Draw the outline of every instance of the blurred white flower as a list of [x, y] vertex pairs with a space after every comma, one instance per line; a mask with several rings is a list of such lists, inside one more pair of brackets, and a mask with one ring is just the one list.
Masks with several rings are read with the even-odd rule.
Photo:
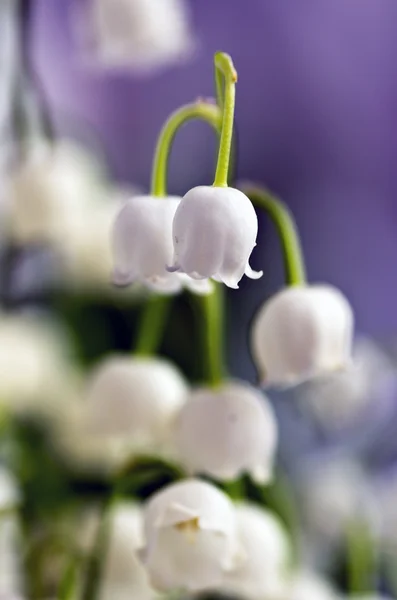
[[85, 28], [83, 41], [90, 46], [87, 50], [89, 54], [87, 58], [92, 66], [113, 69], [126, 69], [149, 73], [191, 57], [195, 44], [190, 28], [188, 8], [184, 0], [90, 0], [88, 15], [89, 23], [85, 16], [80, 25]]
[[188, 386], [180, 371], [172, 363], [162, 359], [116, 355], [108, 357], [97, 367], [88, 383], [87, 404], [87, 413], [88, 425], [94, 433], [109, 435], [129, 435], [137, 445], [156, 447], [168, 442], [174, 419], [184, 403], [188, 393]]
[[153, 586], [162, 591], [182, 589], [196, 591], [214, 588], [221, 584], [224, 574], [237, 566], [242, 557], [238, 547], [237, 537], [236, 516], [232, 502], [224, 493], [212, 485], [201, 480], [189, 479], [165, 487], [150, 498], [144, 510], [146, 546], [142, 556]]
[[20, 530], [15, 511], [20, 501], [20, 491], [17, 482], [9, 471], [4, 467], [0, 466], [0, 600], [2, 597], [9, 598], [16, 597], [22, 588], [21, 557], [21, 547]]
[[213, 290], [209, 281], [196, 281], [184, 276], [174, 273], [169, 273], [166, 269], [166, 265], [171, 263], [173, 253], [172, 234], [172, 225], [174, 217], [180, 198], [175, 196], [160, 198], [149, 196], [134, 196], [121, 209], [116, 219], [113, 231], [114, 269], [114, 282], [118, 285], [128, 285], [135, 281], [142, 283], [154, 291], [171, 294], [179, 292], [184, 286], [197, 293], [207, 294]]
[[380, 534], [382, 543], [386, 550], [389, 549], [393, 554], [397, 552], [397, 472], [393, 467], [392, 471], [388, 470], [380, 475], [377, 479], [373, 481], [373, 489], [380, 516]]
[[308, 460], [300, 473], [300, 494], [303, 517], [309, 534], [318, 536], [330, 543], [338, 542], [346, 536], [349, 527], [355, 523], [364, 523], [374, 532], [379, 528], [378, 513], [368, 477], [362, 467], [353, 460], [345, 458], [324, 458], [316, 457], [316, 459]]
[[309, 382], [299, 391], [299, 398], [303, 407], [311, 413], [324, 428], [331, 429], [337, 429], [353, 422], [372, 400], [376, 399], [376, 388], [391, 375], [393, 371], [391, 361], [374, 342], [367, 338], [359, 338], [353, 345], [353, 362], [345, 370], [325, 375]]
[[19, 243], [50, 243], [58, 246], [68, 242], [70, 236], [86, 222], [87, 208], [97, 201], [104, 193], [105, 181], [101, 169], [92, 156], [75, 144], [62, 140], [52, 146], [44, 145], [34, 146], [27, 154], [27, 158], [10, 177], [7, 192], [10, 211], [10, 225], [12, 237]]
[[265, 302], [254, 319], [251, 335], [252, 354], [263, 383], [269, 385], [293, 385], [302, 381], [322, 374], [340, 370], [349, 367], [353, 332], [353, 312], [347, 300], [339, 290], [329, 285], [312, 285], [287, 287]]
[[34, 411], [43, 411], [47, 413], [57, 409], [55, 400], [61, 395], [64, 386], [72, 372], [71, 347], [68, 339], [61, 327], [50, 319], [37, 315], [22, 313], [24, 314], [0, 315], [0, 405], [7, 411], [14, 413]]
[[266, 598], [277, 598], [284, 588], [287, 575], [290, 567], [291, 555], [290, 541], [284, 528], [277, 516], [265, 509], [248, 503], [236, 504], [236, 511], [239, 539], [246, 558], [239, 567], [227, 574], [221, 587], [222, 591], [238, 595], [248, 600], [262, 600]]
[[204, 388], [193, 391], [181, 410], [175, 425], [175, 441], [179, 459], [190, 473], [204, 473], [220, 479], [233, 479], [245, 472], [249, 472], [253, 478], [262, 483], [268, 482], [272, 477], [274, 458], [277, 441], [277, 426], [273, 410], [267, 398], [258, 390], [246, 383], [238, 382], [229, 382], [216, 389]]
[[[138, 551], [144, 546], [143, 521], [142, 507], [131, 502], [121, 502], [116, 504], [112, 512], [109, 543], [106, 560], [102, 574], [102, 582], [99, 596], [99, 600], [126, 600], [130, 599], [145, 600], [151, 600], [160, 596], [150, 587], [148, 577], [142, 563], [138, 557]], [[92, 509], [85, 512], [77, 522], [75, 535], [83, 552], [89, 553], [92, 549], [99, 521], [99, 511]]]
[[258, 229], [257, 217], [251, 201], [240, 191], [231, 187], [224, 188], [209, 186], [201, 186], [191, 189], [181, 200], [176, 211], [173, 223], [174, 256], [173, 265], [169, 270], [183, 272], [196, 279], [213, 278], [224, 283], [231, 288], [238, 288], [238, 283], [244, 274], [253, 279], [261, 278], [262, 272], [257, 273], [252, 270], [249, 264], [250, 255], [255, 246]]
[[307, 570], [299, 570], [293, 574], [290, 578], [286, 580], [285, 589], [283, 593], [279, 596], [275, 596], [273, 600], [340, 600], [340, 596], [328, 581], [314, 572]]

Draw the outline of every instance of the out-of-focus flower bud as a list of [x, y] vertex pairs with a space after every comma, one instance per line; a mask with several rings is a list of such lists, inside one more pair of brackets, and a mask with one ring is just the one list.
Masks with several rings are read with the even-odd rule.
[[92, 157], [79, 147], [67, 142], [59, 142], [52, 147], [44, 146], [32, 151], [27, 159], [10, 178], [8, 190], [8, 199], [10, 207], [11, 234], [18, 243], [49, 243], [61, 246], [74, 236], [76, 228], [80, 229], [86, 221], [87, 206], [95, 203], [103, 195], [105, 184], [101, 170]]
[[142, 283], [154, 291], [171, 294], [179, 292], [184, 286], [197, 293], [209, 293], [211, 289], [210, 283], [206, 281], [198, 281], [173, 273], [169, 273], [166, 269], [166, 265], [171, 263], [173, 253], [172, 236], [172, 225], [176, 209], [180, 201], [179, 197], [160, 198], [151, 196], [135, 196], [125, 203], [117, 216], [113, 230], [114, 270], [114, 281], [116, 285], [128, 285], [136, 281]]
[[144, 511], [146, 546], [142, 558], [147, 568], [152, 585], [162, 591], [181, 589], [192, 591], [212, 589], [220, 584], [226, 572], [236, 567], [242, 558], [238, 548], [237, 537], [236, 518], [233, 504], [225, 494], [211, 484], [199, 480], [189, 479], [168, 486], [155, 494], [149, 500]]
[[286, 579], [285, 590], [280, 596], [275, 596], [275, 600], [340, 600], [340, 596], [328, 581], [314, 572], [306, 570], [299, 570], [290, 577]]
[[347, 300], [339, 290], [327, 285], [310, 285], [285, 288], [267, 301], [260, 309], [253, 322], [251, 344], [253, 357], [263, 383], [267, 385], [293, 385], [306, 379], [346, 368], [350, 365], [353, 328], [353, 312]]
[[89, 59], [91, 65], [111, 69], [121, 69], [151, 72], [190, 57], [195, 45], [189, 24], [187, 6], [183, 0], [91, 0], [90, 9], [79, 25], [89, 31], [83, 31], [85, 45], [89, 44]]
[[192, 189], [183, 197], [176, 211], [173, 226], [174, 256], [172, 271], [183, 272], [196, 279], [213, 278], [224, 283], [231, 288], [238, 288], [238, 283], [244, 274], [254, 279], [261, 277], [262, 272], [257, 273], [251, 270], [249, 259], [256, 242], [258, 227], [257, 217], [252, 204], [248, 197], [237, 189], [206, 186], [200, 186]]
[[277, 427], [275, 417], [270, 403], [262, 393], [248, 384], [237, 382], [230, 382], [217, 389], [200, 389], [193, 391], [179, 414], [175, 428], [175, 440], [180, 462], [192, 473], [205, 473], [219, 479], [229, 480], [237, 477], [247, 471], [260, 483], [268, 482], [272, 477], [274, 458], [277, 441]]
[[106, 358], [95, 370], [88, 384], [87, 403], [87, 423], [92, 432], [101, 435], [128, 435], [133, 439], [135, 444], [144, 447], [157, 447], [168, 442], [172, 425], [187, 396], [188, 386], [180, 371], [170, 362], [157, 358], [129, 357], [119, 355]]
[[241, 565], [227, 575], [221, 589], [227, 592], [235, 594], [250, 600], [261, 600], [265, 598], [276, 598], [284, 589], [291, 558], [290, 553], [290, 543], [285, 530], [278, 518], [268, 510], [246, 503], [236, 505], [236, 513], [238, 526], [239, 538], [245, 558]]

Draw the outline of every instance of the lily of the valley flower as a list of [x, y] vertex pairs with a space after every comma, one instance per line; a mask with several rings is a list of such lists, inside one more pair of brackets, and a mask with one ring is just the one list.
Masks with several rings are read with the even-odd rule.
[[28, 157], [12, 175], [9, 181], [7, 197], [10, 205], [11, 234], [18, 243], [50, 243], [58, 246], [68, 242], [70, 236], [74, 235], [75, 229], [83, 227], [88, 206], [94, 205], [103, 194], [104, 188], [104, 179], [100, 167], [88, 153], [76, 145], [62, 141], [51, 147], [43, 145], [31, 149]]
[[170, 485], [153, 495], [149, 500], [144, 511], [146, 547], [142, 554], [152, 585], [162, 591], [181, 589], [192, 591], [212, 589], [220, 584], [226, 572], [236, 567], [241, 558], [237, 541], [237, 531], [235, 511], [232, 502], [224, 493], [212, 485], [201, 480], [190, 479]]
[[254, 272], [249, 265], [249, 259], [256, 242], [258, 223], [255, 211], [249, 198], [237, 189], [226, 187], [199, 186], [192, 189], [184, 196], [177, 208], [173, 224], [174, 257], [173, 266], [168, 270], [185, 273], [196, 279], [213, 278], [224, 283], [231, 288], [238, 288], [238, 283], [244, 274], [253, 279], [261, 278], [262, 272]]
[[238, 526], [239, 538], [245, 557], [241, 565], [226, 575], [222, 590], [235, 594], [249, 600], [259, 600], [265, 598], [277, 598], [284, 588], [290, 562], [290, 545], [286, 531], [277, 517], [267, 510], [248, 503], [241, 503], [236, 506], [236, 513]]
[[187, 6], [183, 0], [91, 0], [91, 8], [89, 12], [90, 23], [85, 23], [87, 28], [91, 33], [91, 53], [98, 66], [113, 69], [131, 69], [150, 72], [190, 57], [195, 46], [189, 23]]
[[212, 290], [209, 281], [197, 281], [175, 273], [169, 273], [166, 269], [166, 265], [171, 263], [173, 251], [172, 238], [172, 222], [181, 198], [174, 196], [163, 198], [151, 196], [134, 196], [121, 209], [116, 219], [113, 232], [114, 267], [114, 281], [116, 285], [126, 286], [136, 281], [142, 283], [154, 291], [171, 294], [179, 292], [184, 286], [197, 293], [207, 294]]
[[272, 408], [266, 397], [250, 385], [237, 382], [230, 382], [217, 389], [200, 389], [193, 391], [181, 410], [175, 426], [175, 440], [180, 460], [191, 473], [205, 473], [219, 479], [232, 480], [244, 472], [248, 472], [259, 482], [264, 483], [271, 480], [277, 439], [277, 427]]
[[184, 378], [175, 366], [163, 359], [116, 356], [111, 356], [99, 365], [93, 374], [88, 386], [87, 403], [87, 424], [92, 433], [99, 435], [129, 435], [135, 444], [150, 447], [160, 446], [168, 441], [172, 424], [187, 396], [188, 388]]
[[285, 288], [267, 301], [261, 308], [254, 321], [252, 331], [252, 353], [263, 383], [269, 385], [292, 385], [312, 377], [346, 368], [351, 362], [351, 351], [353, 328], [353, 314], [350, 304], [341, 292], [332, 286], [324, 285], [304, 285]]
[[[117, 504], [113, 510], [111, 521], [109, 543], [102, 575], [102, 581], [98, 600], [126, 600], [130, 598], [142, 600], [154, 600], [158, 596], [149, 583], [147, 574], [138, 556], [138, 552], [144, 544], [143, 525], [143, 514], [140, 506], [130, 502], [123, 502]], [[99, 525], [99, 514], [93, 510], [82, 515], [77, 524], [78, 528], [75, 534], [78, 544], [84, 552], [90, 553], [95, 539], [96, 531]]]

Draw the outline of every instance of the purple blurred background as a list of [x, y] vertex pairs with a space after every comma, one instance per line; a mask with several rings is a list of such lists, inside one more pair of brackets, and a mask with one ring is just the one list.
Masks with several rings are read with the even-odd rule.
[[[311, 281], [331, 281], [347, 294], [356, 311], [358, 330], [383, 339], [397, 332], [396, 290], [397, 271], [394, 267], [397, 250], [397, 172], [395, 165], [397, 154], [397, 4], [395, 0], [288, 0], [277, 2], [266, 0], [232, 0], [190, 1], [193, 29], [198, 40], [198, 50], [192, 61], [151, 76], [91, 72], [82, 64], [72, 20], [78, 1], [37, 0], [34, 24], [35, 63], [48, 94], [58, 131], [101, 145], [115, 179], [148, 187], [152, 154], [158, 131], [169, 113], [181, 104], [200, 96], [213, 95], [212, 55], [219, 48], [232, 54], [239, 74], [236, 115], [239, 143], [238, 177], [264, 182], [287, 202], [295, 214], [302, 236]], [[246, 329], [254, 309], [265, 296], [281, 284], [282, 268], [274, 232], [264, 224], [252, 267], [264, 269], [265, 277], [259, 282], [244, 282], [245, 294], [233, 293], [231, 334], [234, 347], [246, 348]], [[200, 124], [193, 124], [179, 135], [171, 163], [170, 192], [183, 193], [195, 184], [211, 181], [214, 157], [212, 133]], [[235, 355], [235, 374], [246, 374], [250, 363], [246, 352]]]

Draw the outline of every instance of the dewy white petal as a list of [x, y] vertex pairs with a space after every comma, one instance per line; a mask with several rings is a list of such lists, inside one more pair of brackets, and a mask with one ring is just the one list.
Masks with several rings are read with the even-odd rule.
[[89, 5], [91, 9], [88, 13], [79, 16], [82, 23], [79, 28], [84, 46], [89, 46], [86, 50], [88, 63], [92, 67], [135, 70], [150, 73], [171, 64], [190, 58], [195, 48], [195, 41], [190, 30], [188, 7], [184, 0], [113, 0], [93, 0]]
[[329, 285], [306, 285], [285, 288], [267, 301], [260, 309], [254, 320], [251, 335], [252, 354], [264, 384], [271, 385], [293, 385], [311, 377], [347, 368], [351, 361], [351, 351], [354, 319], [350, 304], [340, 291]]
[[274, 457], [277, 441], [277, 427], [273, 410], [268, 400], [260, 391], [245, 383], [237, 382], [230, 382], [217, 389], [208, 389], [204, 388], [193, 391], [181, 410], [175, 424], [175, 442], [179, 459], [190, 473], [205, 473], [219, 479], [233, 479], [246, 471], [262, 483], [268, 482], [272, 477]]
[[170, 263], [173, 251], [172, 240], [172, 224], [175, 212], [180, 200], [179, 197], [160, 198], [149, 196], [134, 196], [125, 203], [116, 218], [113, 230], [114, 278], [116, 284], [128, 285], [134, 281], [138, 281], [147, 285], [152, 289], [158, 289], [170, 292], [172, 290], [179, 291], [180, 285], [177, 277], [167, 272], [166, 265]]
[[174, 365], [163, 359], [116, 356], [107, 357], [95, 370], [88, 385], [87, 404], [87, 412], [88, 426], [99, 435], [130, 435], [137, 444], [152, 446], [168, 443], [172, 423], [184, 402], [188, 392], [188, 387], [182, 375]]
[[176, 211], [173, 226], [174, 256], [172, 270], [178, 270], [187, 274], [194, 278], [214, 278], [233, 288], [238, 288], [238, 284], [244, 273], [251, 277], [259, 277], [259, 274], [254, 274], [249, 266], [249, 259], [256, 242], [258, 227], [257, 217], [251, 201], [240, 191], [233, 188], [222, 188], [207, 186], [200, 186], [192, 189], [183, 197]]
[[290, 542], [284, 527], [276, 515], [265, 509], [249, 503], [241, 503], [236, 505], [236, 513], [238, 526], [239, 538], [245, 558], [241, 565], [226, 575], [221, 590], [231, 594], [235, 594], [250, 600], [259, 600], [263, 598], [277, 598], [284, 588], [291, 557], [291, 551]]
[[190, 591], [198, 591], [212, 588], [220, 584], [226, 571], [236, 566], [240, 555], [238, 550], [236, 520], [233, 504], [225, 494], [211, 484], [199, 480], [189, 479], [168, 486], [155, 494], [149, 500], [145, 509], [145, 534], [147, 546], [143, 554], [146, 567], [153, 585], [163, 591], [182, 589]]

